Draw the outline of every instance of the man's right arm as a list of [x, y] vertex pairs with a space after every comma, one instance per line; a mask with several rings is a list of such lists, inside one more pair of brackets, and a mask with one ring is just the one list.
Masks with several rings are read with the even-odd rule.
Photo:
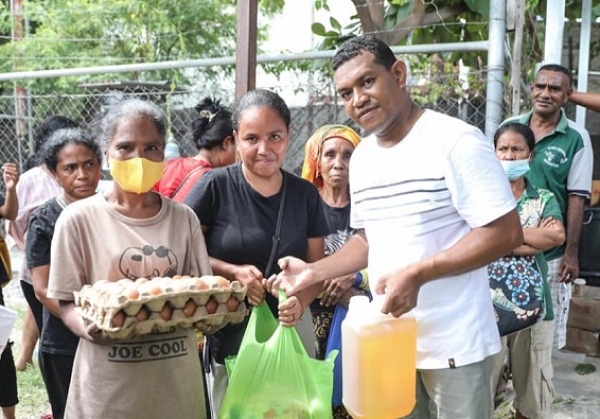
[[367, 266], [368, 260], [368, 243], [364, 229], [359, 229], [357, 233], [339, 250], [333, 254], [318, 261], [311, 263], [307, 263], [299, 259], [291, 257], [284, 257], [277, 262], [282, 270], [276, 279], [266, 280], [263, 281], [268, 291], [272, 292], [273, 288], [281, 288], [285, 291], [287, 295], [294, 295], [303, 290], [315, 284], [325, 281], [326, 279], [333, 278], [354, 273], [363, 269]]

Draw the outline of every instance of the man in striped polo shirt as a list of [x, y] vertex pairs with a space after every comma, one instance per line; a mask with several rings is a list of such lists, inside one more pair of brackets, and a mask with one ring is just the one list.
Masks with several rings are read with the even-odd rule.
[[541, 67], [530, 85], [532, 110], [525, 114], [505, 121], [517, 121], [529, 126], [534, 133], [536, 141], [533, 158], [527, 177], [533, 185], [553, 192], [559, 204], [566, 228], [566, 240], [565, 245], [548, 250], [544, 254], [548, 263], [548, 281], [552, 294], [555, 316], [554, 349], [562, 349], [566, 344], [566, 327], [571, 289], [570, 283], [579, 275], [578, 253], [584, 206], [591, 193], [593, 162], [593, 151], [588, 131], [566, 118], [563, 108], [572, 93], [572, 77], [570, 71], [561, 65], [549, 64]]
[[[398, 317], [412, 309], [418, 322], [417, 363], [417, 404], [410, 418], [429, 418], [429, 401], [435, 404], [438, 418], [489, 419], [493, 413], [491, 381], [492, 355], [500, 351], [500, 341], [496, 325], [485, 266], [492, 261], [509, 253], [523, 242], [522, 231], [509, 183], [490, 143], [478, 129], [459, 120], [430, 110], [424, 110], [412, 101], [406, 89], [407, 68], [380, 39], [370, 36], [360, 36], [349, 40], [341, 46], [333, 60], [336, 86], [349, 116], [371, 135], [356, 148], [350, 165], [351, 225], [359, 231], [341, 250], [317, 263], [307, 264], [297, 259], [285, 258], [279, 261], [282, 271], [277, 280], [266, 286], [279, 285], [291, 294], [314, 283], [362, 269], [368, 264], [371, 289], [382, 304], [382, 311]], [[390, 347], [389, 356], [403, 356]]]

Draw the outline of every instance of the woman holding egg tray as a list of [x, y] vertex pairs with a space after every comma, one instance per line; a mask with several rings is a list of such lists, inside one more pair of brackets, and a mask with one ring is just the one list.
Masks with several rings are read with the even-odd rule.
[[176, 329], [166, 333], [142, 335], [121, 341], [110, 339], [94, 323], [88, 327], [75, 308], [73, 292], [104, 279], [112, 282], [124, 278], [134, 279], [186, 275], [199, 276], [212, 274], [200, 224], [192, 211], [152, 191], [152, 187], [162, 176], [167, 119], [163, 111], [152, 103], [138, 100], [128, 100], [112, 106], [99, 125], [98, 134], [114, 182], [113, 189], [69, 205], [58, 218], [52, 244], [48, 296], [59, 300], [59, 308], [62, 320], [80, 339], [75, 358], [65, 415], [65, 419], [126, 418], [206, 418], [201, 370], [197, 355], [194, 329]]

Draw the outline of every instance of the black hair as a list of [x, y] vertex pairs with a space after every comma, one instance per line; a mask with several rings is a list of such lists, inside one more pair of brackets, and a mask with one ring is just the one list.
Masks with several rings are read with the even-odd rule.
[[165, 140], [167, 129], [167, 118], [163, 110], [157, 105], [151, 102], [137, 99], [128, 99], [113, 105], [99, 123], [98, 132], [98, 138], [101, 146], [106, 148], [108, 144], [114, 135], [121, 121], [125, 119], [136, 119], [142, 117], [147, 118], [153, 122], [160, 136]]
[[222, 145], [225, 138], [230, 137], [233, 139], [233, 127], [231, 111], [221, 104], [220, 100], [206, 97], [193, 108], [198, 112], [200, 116], [192, 122], [192, 138], [198, 150], [205, 149], [210, 149]]
[[547, 64], [540, 67], [540, 68], [536, 74], [536, 75], [540, 73], [542, 71], [547, 71], [560, 72], [566, 75], [568, 79], [570, 88], [572, 85], [573, 80], [571, 71], [565, 67], [561, 65], [557, 64]]
[[518, 122], [510, 122], [501, 126], [496, 132], [493, 140], [494, 148], [496, 148], [498, 140], [503, 133], [508, 132], [513, 132], [522, 136], [524, 139], [531, 153], [534, 149], [535, 145], [535, 137], [533, 132], [529, 126]]
[[23, 172], [37, 166], [42, 163], [36, 154], [43, 146], [53, 133], [61, 129], [70, 128], [80, 128], [80, 125], [72, 119], [68, 117], [60, 115], [52, 115], [41, 121], [37, 126], [34, 133], [34, 146], [32, 151], [27, 158], [23, 166]]
[[42, 162], [45, 163], [49, 170], [56, 173], [58, 162], [58, 157], [62, 149], [69, 145], [82, 145], [88, 147], [95, 155], [100, 165], [102, 161], [102, 152], [99, 145], [87, 131], [77, 128], [68, 128], [56, 131], [50, 136], [41, 149], [40, 157]]
[[370, 52], [374, 57], [374, 62], [388, 69], [390, 69], [397, 59], [388, 45], [380, 39], [370, 35], [362, 35], [351, 38], [342, 44], [335, 54], [332, 63], [334, 73], [341, 66], [348, 61], [356, 57], [364, 52]]
[[267, 90], [261, 89], [257, 89], [246, 92], [237, 102], [232, 116], [233, 126], [236, 131], [239, 127], [239, 119], [245, 110], [255, 107], [268, 107], [276, 111], [287, 127], [289, 127], [291, 123], [291, 113], [286, 103], [277, 93]]

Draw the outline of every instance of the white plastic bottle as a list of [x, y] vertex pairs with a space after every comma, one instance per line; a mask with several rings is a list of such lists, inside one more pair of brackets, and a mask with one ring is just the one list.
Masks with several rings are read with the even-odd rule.
[[348, 314], [342, 324], [342, 341], [343, 403], [350, 415], [356, 419], [394, 419], [408, 415], [412, 410], [416, 402], [416, 343], [417, 323], [414, 317], [409, 314], [396, 318], [390, 315], [384, 315], [376, 304], [371, 304], [367, 296], [354, 296], [350, 301]]

